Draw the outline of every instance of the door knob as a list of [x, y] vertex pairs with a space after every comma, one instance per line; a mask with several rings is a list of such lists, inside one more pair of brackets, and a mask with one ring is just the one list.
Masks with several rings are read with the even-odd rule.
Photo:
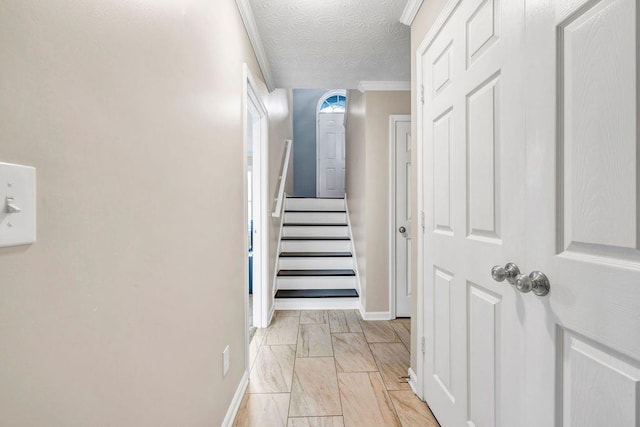
[[492, 268], [491, 273], [493, 279], [498, 282], [502, 282], [506, 279], [510, 284], [514, 285], [516, 277], [520, 275], [520, 271], [517, 265], [513, 263], [508, 263], [503, 267], [497, 265]]
[[406, 231], [406, 227], [402, 226], [400, 226], [398, 230], [401, 234], [405, 234], [407, 230]]
[[548, 294], [550, 290], [550, 284], [548, 279], [545, 274], [539, 271], [534, 271], [527, 275], [518, 275], [515, 280], [515, 286], [521, 293], [527, 293], [531, 291], [538, 296], [544, 296]]

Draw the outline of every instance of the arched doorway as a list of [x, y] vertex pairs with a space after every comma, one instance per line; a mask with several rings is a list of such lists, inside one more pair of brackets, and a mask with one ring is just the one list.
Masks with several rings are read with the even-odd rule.
[[323, 198], [343, 198], [345, 191], [345, 129], [344, 122], [346, 111], [346, 90], [331, 90], [324, 94], [318, 102], [316, 110], [317, 122], [316, 149], [317, 153], [316, 182], [316, 196]]

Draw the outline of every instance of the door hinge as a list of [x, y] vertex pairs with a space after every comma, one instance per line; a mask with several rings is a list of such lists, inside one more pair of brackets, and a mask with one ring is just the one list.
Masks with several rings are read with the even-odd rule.
[[422, 337], [421, 340], [421, 350], [423, 354], [426, 353], [426, 341], [425, 337]]
[[421, 104], [424, 104], [425, 97], [424, 96], [425, 91], [424, 89], [424, 85], [422, 85], [421, 88]]
[[426, 227], [425, 215], [424, 211], [421, 211], [421, 226], [424, 233], [426, 229]]

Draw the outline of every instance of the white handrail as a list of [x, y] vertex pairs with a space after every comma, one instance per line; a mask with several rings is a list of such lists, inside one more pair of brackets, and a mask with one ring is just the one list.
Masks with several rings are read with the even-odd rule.
[[287, 179], [291, 153], [293, 143], [292, 140], [286, 140], [286, 144], [284, 157], [279, 178], [278, 190], [275, 199], [275, 207], [272, 213], [272, 217], [280, 217], [282, 209], [282, 205], [284, 201], [286, 182]]

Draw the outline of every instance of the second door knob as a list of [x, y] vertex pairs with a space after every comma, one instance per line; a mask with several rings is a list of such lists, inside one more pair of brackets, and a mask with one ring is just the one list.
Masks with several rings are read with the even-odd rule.
[[507, 263], [504, 267], [498, 266], [494, 266], [491, 271], [493, 279], [499, 282], [506, 280], [514, 286], [516, 277], [520, 275], [520, 271], [517, 265], [513, 263]]

